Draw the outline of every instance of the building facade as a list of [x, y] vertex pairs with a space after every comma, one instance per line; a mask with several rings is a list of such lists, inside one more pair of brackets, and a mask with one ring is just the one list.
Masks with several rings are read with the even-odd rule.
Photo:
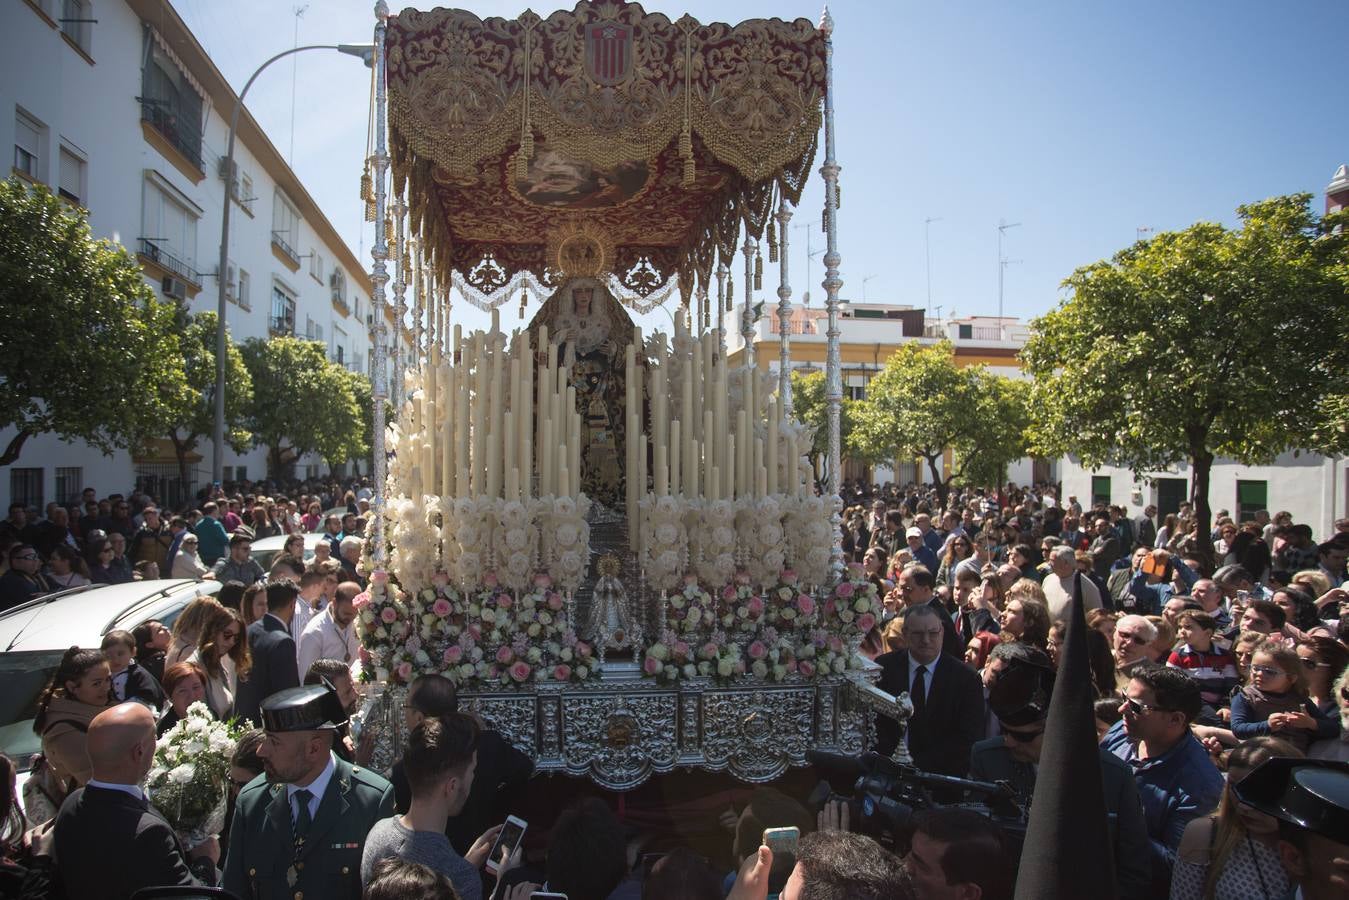
[[[70, 203], [88, 209], [93, 234], [122, 244], [139, 260], [148, 282], [166, 299], [176, 300], [190, 311], [216, 310], [221, 276], [227, 285], [227, 322], [234, 341], [291, 334], [324, 342], [331, 360], [370, 375], [372, 308], [370, 275], [245, 108], [240, 116], [233, 171], [224, 170], [228, 131], [236, 94], [167, 0], [13, 0], [0, 13], [0, 138], [13, 146], [11, 174], [49, 187]], [[162, 497], [180, 496], [210, 481], [210, 438], [193, 454], [191, 485], [178, 484], [177, 459], [166, 440], [134, 458], [126, 452], [105, 456], [83, 444], [34, 436], [0, 482], [0, 500], [65, 501], [88, 485], [105, 494], [139, 485]], [[227, 451], [225, 479], [261, 478], [267, 469], [265, 447], [240, 454]], [[227, 192], [232, 204], [229, 264], [224, 273], [217, 272], [222, 215]], [[323, 460], [307, 457], [297, 463], [299, 476], [327, 473]]]

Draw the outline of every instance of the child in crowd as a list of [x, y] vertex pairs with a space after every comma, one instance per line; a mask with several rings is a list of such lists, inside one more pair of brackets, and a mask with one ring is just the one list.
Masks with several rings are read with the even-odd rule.
[[1202, 701], [1214, 709], [1226, 705], [1232, 689], [1238, 682], [1238, 673], [1233, 653], [1213, 644], [1217, 626], [1213, 617], [1205, 612], [1187, 609], [1177, 617], [1178, 635], [1182, 643], [1168, 658], [1167, 666], [1183, 669], [1200, 684]]
[[162, 706], [165, 698], [161, 687], [154, 677], [134, 660], [137, 647], [136, 640], [132, 633], [124, 630], [112, 630], [104, 636], [101, 647], [111, 673], [112, 692], [117, 703], [130, 700], [144, 703], [157, 713]]

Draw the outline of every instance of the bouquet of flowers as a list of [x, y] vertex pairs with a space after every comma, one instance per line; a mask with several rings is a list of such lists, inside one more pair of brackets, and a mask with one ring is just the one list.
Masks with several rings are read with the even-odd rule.
[[166, 818], [189, 849], [219, 834], [224, 825], [228, 794], [230, 761], [238, 740], [245, 730], [244, 725], [216, 720], [205, 703], [200, 701], [190, 705], [186, 715], [158, 741], [151, 770], [147, 780], [147, 792], [152, 803]]

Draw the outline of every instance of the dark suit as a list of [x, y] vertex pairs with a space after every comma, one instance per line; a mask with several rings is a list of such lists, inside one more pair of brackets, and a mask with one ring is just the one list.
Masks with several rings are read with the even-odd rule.
[[[270, 784], [262, 774], [242, 789], [236, 802], [222, 884], [242, 900], [289, 900], [299, 896], [329, 900], [359, 900], [362, 893], [360, 871], [365, 838], [375, 823], [394, 814], [392, 786], [377, 774], [337, 759], [335, 770], [318, 805], [308, 836], [297, 852], [292, 829], [292, 807], [284, 784]], [[296, 879], [294, 886], [288, 885], [287, 874], [294, 864]]]
[[[125, 900], [141, 888], [155, 886], [201, 886], [211, 882], [200, 880], [190, 869], [184, 851], [169, 823], [144, 801], [121, 791], [88, 786], [75, 790], [62, 805], [54, 824], [54, 856], [67, 897], [91, 900]], [[207, 860], [197, 863], [204, 875], [214, 874]]]
[[248, 627], [249, 646], [252, 659], [252, 669], [247, 679], [240, 682], [235, 699], [235, 713], [238, 718], [251, 720], [255, 725], [261, 723], [260, 703], [274, 692], [300, 685], [295, 643], [283, 621], [270, 612]]
[[[957, 659], [942, 654], [929, 670], [925, 705], [921, 714], [916, 714], [908, 721], [908, 747], [915, 765], [923, 770], [961, 777], [968, 771], [970, 750], [974, 743], [983, 738], [985, 730], [985, 705], [982, 682], [977, 674]], [[892, 695], [910, 691], [908, 651], [896, 651], [879, 656], [875, 661], [883, 668], [878, 687]], [[894, 751], [899, 737], [897, 724], [885, 717], [877, 717], [877, 750], [887, 756]]]
[[[459, 814], [448, 819], [445, 832], [456, 852], [464, 855], [476, 839], [491, 827], [501, 823], [513, 809], [513, 798], [535, 770], [533, 761], [494, 730], [485, 727], [480, 733], [477, 748], [477, 762], [473, 783], [464, 807]], [[395, 793], [395, 808], [401, 814], [407, 812], [411, 799], [410, 788], [401, 759], [393, 765], [390, 777]]]
[[944, 654], [951, 656], [958, 660], [963, 660], [964, 652], [968, 641], [962, 641], [957, 631], [953, 618], [938, 595], [934, 595], [927, 605], [935, 611], [941, 619], [944, 632], [942, 650]]
[[1093, 539], [1088, 549], [1093, 559], [1093, 569], [1097, 575], [1104, 579], [1108, 578], [1112, 566], [1123, 554], [1119, 538], [1112, 534], [1103, 537], [1099, 536]]
[[1133, 519], [1135, 539], [1138, 545], [1152, 548], [1155, 542], [1157, 532], [1156, 525], [1151, 518], [1145, 515], [1141, 515]]
[[[981, 608], [960, 610], [956, 618], [956, 628], [959, 640], [966, 645], [978, 632], [985, 631], [997, 635], [1000, 631], [1000, 625], [989, 610]], [[962, 646], [960, 656], [963, 661], [964, 646]], [[946, 642], [944, 638], [943, 648], [945, 652]]]

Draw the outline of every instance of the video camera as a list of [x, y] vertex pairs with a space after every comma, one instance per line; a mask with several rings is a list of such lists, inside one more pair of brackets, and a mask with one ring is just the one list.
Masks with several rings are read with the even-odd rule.
[[1001, 827], [1018, 853], [1025, 834], [1028, 813], [1018, 803], [1013, 789], [1006, 782], [990, 783], [927, 772], [872, 751], [856, 755], [820, 750], [810, 750], [808, 760], [827, 777], [843, 778], [852, 782], [853, 797], [833, 793], [827, 780], [810, 797], [819, 806], [831, 798], [847, 800], [863, 832], [878, 837], [889, 831], [892, 838], [906, 843], [913, 830], [917, 813], [936, 808], [959, 808], [972, 810], [988, 818]]

